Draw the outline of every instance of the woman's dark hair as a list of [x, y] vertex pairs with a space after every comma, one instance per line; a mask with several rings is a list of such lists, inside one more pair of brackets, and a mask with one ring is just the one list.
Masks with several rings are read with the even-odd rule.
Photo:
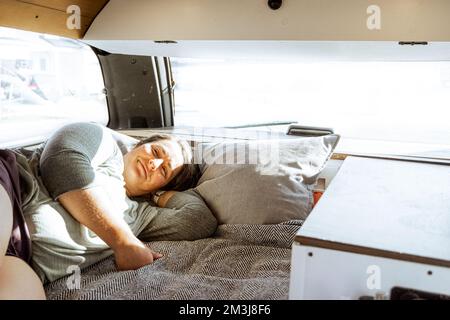
[[183, 165], [181, 171], [166, 185], [160, 189], [165, 190], [183, 191], [195, 187], [200, 177], [200, 170], [197, 164], [194, 163], [192, 148], [187, 141], [183, 140], [171, 135], [165, 134], [155, 134], [138, 142], [135, 147], [136, 148], [147, 143], [156, 142], [166, 140], [175, 141], [181, 149], [183, 157]]

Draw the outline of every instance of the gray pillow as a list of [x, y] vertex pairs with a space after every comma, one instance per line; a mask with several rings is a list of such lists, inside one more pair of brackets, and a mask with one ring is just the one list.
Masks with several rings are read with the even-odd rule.
[[111, 130], [112, 135], [114, 139], [118, 145], [120, 150], [121, 150], [122, 154], [125, 154], [131, 151], [140, 140], [113, 130]]
[[195, 189], [202, 196], [221, 224], [274, 224], [293, 219], [305, 219], [311, 211], [313, 203], [313, 188], [320, 173], [331, 155], [339, 140], [339, 136], [334, 134], [325, 136], [279, 140], [253, 141], [244, 142], [202, 143], [197, 145], [195, 150], [196, 160], [200, 164], [202, 175]]

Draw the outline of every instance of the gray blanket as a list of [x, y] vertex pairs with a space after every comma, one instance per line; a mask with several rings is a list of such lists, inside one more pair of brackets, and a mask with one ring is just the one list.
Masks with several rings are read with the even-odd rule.
[[161, 241], [147, 243], [151, 247], [165, 256], [150, 265], [135, 271], [126, 271], [120, 272], [116, 270], [113, 257], [107, 258], [83, 270], [79, 289], [69, 289], [67, 285], [69, 278], [62, 278], [46, 286], [47, 299], [191, 299], [195, 300], [206, 299], [256, 299], [267, 300], [288, 298], [291, 246], [296, 232], [303, 222], [299, 220], [292, 220], [282, 224], [272, 225], [220, 225], [214, 237], [193, 241]]

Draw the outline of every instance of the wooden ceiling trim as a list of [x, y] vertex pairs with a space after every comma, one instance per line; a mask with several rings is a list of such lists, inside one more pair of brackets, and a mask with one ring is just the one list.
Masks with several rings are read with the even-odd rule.
[[[108, 0], [63, 0], [59, 1], [53, 0], [0, 0], [0, 26], [15, 28], [23, 30], [45, 33], [78, 39], [82, 38], [93, 21], [102, 8], [107, 4]], [[68, 6], [73, 4], [78, 5], [81, 11], [81, 29], [74, 29], [72, 30], [67, 28], [67, 20], [69, 16], [66, 12]]]
[[21, 2], [39, 6], [57, 10], [64, 12], [66, 12], [67, 8], [71, 5], [78, 5], [81, 10], [81, 15], [85, 17], [94, 18], [100, 11], [103, 8], [107, 1], [103, 0], [97, 1], [99, 0], [38, 0], [18, 0], [16, 1]]

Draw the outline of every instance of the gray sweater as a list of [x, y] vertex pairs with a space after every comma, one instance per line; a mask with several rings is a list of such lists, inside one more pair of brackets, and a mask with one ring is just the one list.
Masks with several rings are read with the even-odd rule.
[[20, 152], [17, 156], [23, 191], [22, 197], [24, 214], [32, 238], [32, 265], [43, 282], [53, 281], [70, 273], [76, 268], [84, 268], [112, 254], [112, 250], [93, 232], [75, 220], [56, 200], [62, 194], [71, 190], [101, 187], [115, 206], [120, 217], [126, 221], [135, 235], [144, 241], [163, 240], [194, 240], [204, 238], [213, 234], [217, 225], [216, 220], [202, 198], [193, 189], [173, 195], [164, 208], [160, 208], [147, 201], [137, 201], [126, 196], [123, 177], [123, 156], [137, 141], [96, 124], [86, 123], [77, 123], [65, 126], [56, 132], [44, 145], [28, 156]]

